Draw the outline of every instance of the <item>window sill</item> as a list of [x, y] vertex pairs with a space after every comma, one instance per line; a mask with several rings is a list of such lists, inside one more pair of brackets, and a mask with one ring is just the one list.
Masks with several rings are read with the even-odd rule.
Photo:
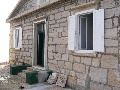
[[16, 50], [20, 50], [20, 48], [13, 48]]
[[73, 54], [75, 56], [88, 57], [97, 57], [97, 53], [96, 53], [92, 50], [80, 50], [78, 51], [74, 51]]
[[80, 50], [76, 51], [73, 52], [77, 53], [95, 53], [95, 51], [91, 50]]

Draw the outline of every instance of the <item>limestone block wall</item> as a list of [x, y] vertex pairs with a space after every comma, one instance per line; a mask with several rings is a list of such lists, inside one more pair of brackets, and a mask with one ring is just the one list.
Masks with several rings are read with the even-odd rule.
[[[27, 22], [28, 17], [28, 16], [23, 19], [20, 19], [11, 23], [10, 39], [10, 43], [9, 48], [10, 46], [10, 52], [9, 50], [10, 54], [10, 59], [9, 57], [11, 64], [15, 64], [13, 63], [19, 64], [20, 61], [20, 63], [23, 62], [30, 64], [33, 62], [31, 62], [32, 56], [32, 40], [33, 36], [31, 35], [33, 35], [32, 24], [29, 20]], [[23, 36], [21, 37], [23, 38], [22, 43], [22, 48], [18, 50], [13, 48], [13, 30], [14, 30], [18, 27], [20, 27], [18, 26], [22, 27]], [[16, 61], [17, 62], [14, 61], [15, 59]]]
[[[119, 51], [120, 43], [120, 10], [119, 12], [120, 4], [120, 0], [99, 0], [101, 1], [98, 8], [106, 9], [105, 10], [105, 52], [103, 53], [89, 54], [84, 54], [76, 53], [72, 52], [67, 49], [68, 43], [68, 19], [67, 21], [68, 16], [72, 15], [74, 13], [71, 9], [71, 7], [84, 4], [92, 1], [94, 0], [65, 0], [67, 1], [62, 1], [50, 6], [43, 9], [38, 10], [23, 17], [15, 20], [11, 22], [10, 44], [10, 61], [13, 62], [17, 59], [31, 64], [32, 62], [32, 41], [33, 31], [32, 33], [33, 27], [33, 23], [35, 19], [36, 21], [39, 17], [44, 15], [47, 19], [48, 27], [47, 34], [48, 32], [48, 40], [47, 55], [48, 53], [47, 60], [49, 69], [59, 73], [68, 75], [67, 86], [74, 88], [76, 90], [80, 90], [80, 88], [90, 88], [90, 90], [120, 90], [120, 59], [119, 55], [120, 49]], [[23, 48], [19, 50], [14, 50], [12, 47], [12, 32], [18, 25], [21, 25], [23, 29]]]
[[[118, 13], [116, 9], [117, 8], [119, 7], [118, 1], [112, 0], [102, 0], [99, 7], [105, 9], [105, 53], [93, 54], [79, 54], [72, 52], [68, 51], [67, 47], [68, 43], [67, 44], [68, 38], [67, 40], [68, 34], [68, 27], [67, 17], [72, 14], [70, 7], [72, 7], [76, 5], [74, 4], [68, 4], [64, 6], [66, 7], [61, 7], [57, 9], [55, 14], [50, 15], [49, 24], [49, 31], [48, 50], [48, 64], [49, 68], [55, 71], [69, 75], [68, 76], [68, 78], [67, 85], [77, 89], [79, 90], [79, 88], [84, 87], [90, 87], [91, 90], [119, 90], [120, 82], [119, 61], [119, 34], [118, 36], [119, 28], [119, 13], [117, 17], [114, 12]], [[83, 1], [78, 0], [77, 4], [78, 3], [82, 4], [87, 2], [84, 0]], [[88, 75], [91, 79], [92, 80], [87, 79]], [[90, 82], [90, 86], [85, 83]], [[113, 8], [114, 6], [114, 10], [113, 11], [109, 11]], [[117, 7], [116, 5], [117, 2]]]

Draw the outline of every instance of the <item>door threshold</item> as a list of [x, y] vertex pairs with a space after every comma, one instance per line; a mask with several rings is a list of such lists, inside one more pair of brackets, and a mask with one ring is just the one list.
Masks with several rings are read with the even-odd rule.
[[45, 67], [37, 66], [31, 66], [37, 69], [44, 70], [45, 70]]

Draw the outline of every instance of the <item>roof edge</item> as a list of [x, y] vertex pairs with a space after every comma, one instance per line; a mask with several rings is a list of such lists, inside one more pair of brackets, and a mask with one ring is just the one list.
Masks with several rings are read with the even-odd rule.
[[25, 11], [19, 14], [12, 18], [10, 18], [10, 17], [14, 11], [20, 3], [21, 2], [23, 1], [21, 0], [19, 0], [19, 1], [16, 6], [12, 11], [8, 18], [6, 20], [7, 23], [9, 23], [13, 20], [21, 17], [22, 16], [26, 15], [34, 11], [39, 9], [53, 4], [59, 1], [62, 1], [60, 0], [55, 0], [48, 2], [47, 2], [43, 4], [32, 8], [27, 11]]
[[8, 17], [9, 18], [10, 18], [12, 14], [18, 6], [22, 1], [23, 0], [19, 0], [15, 7], [14, 7], [12, 11]]

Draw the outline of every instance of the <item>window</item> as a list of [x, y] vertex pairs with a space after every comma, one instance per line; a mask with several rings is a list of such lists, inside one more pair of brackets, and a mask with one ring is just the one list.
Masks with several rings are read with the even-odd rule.
[[79, 38], [78, 37], [79, 41], [78, 46], [78, 50], [93, 50], [93, 14], [85, 14], [87, 15], [82, 15], [78, 16], [78, 21], [79, 19], [78, 23], [79, 29], [78, 33], [79, 32], [78, 36]]
[[17, 29], [13, 31], [13, 36], [14, 48], [17, 49], [22, 48], [22, 28], [20, 26], [19, 28], [15, 28]]
[[77, 12], [75, 15], [69, 16], [68, 21], [68, 49], [76, 52], [83, 53], [101, 52], [104, 52], [104, 11], [103, 9], [97, 10], [92, 9], [90, 10], [83, 11], [81, 12]]

